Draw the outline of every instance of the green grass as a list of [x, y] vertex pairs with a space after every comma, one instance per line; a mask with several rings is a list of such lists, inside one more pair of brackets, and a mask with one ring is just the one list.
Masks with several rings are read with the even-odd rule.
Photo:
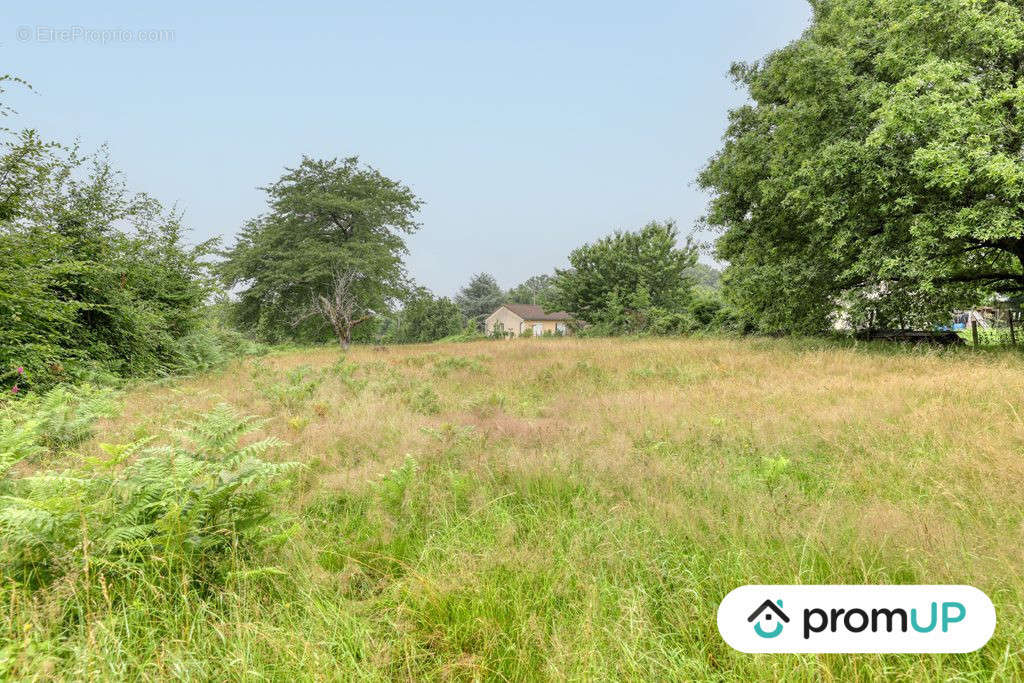
[[[267, 432], [292, 443], [281, 456], [306, 463], [300, 482], [279, 498], [279, 510], [291, 520], [281, 545], [236, 562], [223, 589], [207, 593], [187, 584], [172, 589], [145, 576], [112, 592], [96, 578], [29, 591], [5, 574], [0, 585], [4, 621], [0, 671], [10, 678], [252, 680], [418, 679], [868, 680], [1014, 680], [1024, 677], [1024, 631], [1020, 492], [1024, 365], [1014, 354], [881, 353], [780, 341], [524, 340], [396, 349], [386, 355], [355, 348], [346, 361], [358, 368], [339, 373], [331, 349], [273, 356], [275, 374], [307, 364], [321, 381], [300, 417], [309, 422], [298, 432], [283, 419], [267, 422]], [[1000, 622], [989, 646], [967, 655], [745, 655], [723, 643], [714, 624], [718, 603], [730, 589], [749, 583], [970, 583], [989, 592]], [[224, 399], [271, 418], [279, 412], [277, 399], [240, 371], [190, 380], [173, 388], [181, 403], [168, 406], [169, 388], [139, 389], [126, 403], [126, 415], [104, 426], [97, 441], [117, 440], [154, 414], [190, 415]]]

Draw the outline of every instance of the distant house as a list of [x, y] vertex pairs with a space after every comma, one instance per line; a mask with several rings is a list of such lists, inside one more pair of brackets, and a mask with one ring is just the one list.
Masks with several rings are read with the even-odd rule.
[[485, 320], [485, 333], [492, 336], [496, 332], [502, 332], [508, 336], [521, 336], [525, 333], [534, 336], [541, 336], [546, 333], [562, 335], [569, 334], [568, 324], [571, 319], [570, 315], [564, 311], [554, 312], [545, 312], [541, 306], [528, 304], [513, 304], [509, 303], [501, 306]]

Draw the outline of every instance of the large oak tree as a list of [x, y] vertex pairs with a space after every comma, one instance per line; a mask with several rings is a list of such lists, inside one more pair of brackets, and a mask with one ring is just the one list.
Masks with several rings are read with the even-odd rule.
[[829, 316], [842, 306], [858, 324], [873, 316], [876, 324], [948, 321], [949, 310], [976, 302], [993, 293], [1013, 294], [1024, 290], [1024, 4], [999, 0], [813, 0], [813, 23], [798, 40], [753, 64], [735, 64], [732, 75], [749, 93], [752, 102], [731, 112], [724, 145], [702, 173], [698, 182], [714, 193], [707, 222], [723, 231], [716, 245], [719, 257], [730, 262], [724, 277], [725, 291], [735, 305], [766, 330], [817, 331], [827, 326]]

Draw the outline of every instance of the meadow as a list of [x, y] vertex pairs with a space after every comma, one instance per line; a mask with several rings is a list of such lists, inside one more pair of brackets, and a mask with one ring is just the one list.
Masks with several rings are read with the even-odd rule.
[[[0, 672], [10, 678], [243, 680], [447, 679], [858, 680], [1020, 680], [1024, 675], [1024, 361], [1011, 351], [917, 350], [783, 339], [529, 339], [411, 346], [296, 349], [237, 362], [223, 371], [130, 387], [88, 440], [71, 450], [55, 448], [20, 465], [28, 471], [63, 467], [117, 451], [111, 444], [167, 440], [174, 429], [226, 406], [263, 419], [242, 443], [262, 442], [269, 461], [300, 463], [274, 495], [273, 541], [244, 556], [216, 591], [192, 584], [139, 581], [109, 589], [100, 564], [76, 574], [32, 589], [2, 576]], [[745, 655], [732, 650], [717, 635], [717, 604], [732, 588], [749, 583], [965, 583], [983, 589], [997, 606], [998, 626], [992, 641], [979, 652], [960, 655]]]

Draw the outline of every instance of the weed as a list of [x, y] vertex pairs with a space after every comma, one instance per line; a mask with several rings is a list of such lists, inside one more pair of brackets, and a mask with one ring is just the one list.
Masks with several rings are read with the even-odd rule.
[[426, 434], [446, 445], [451, 445], [464, 442], [470, 440], [473, 436], [475, 432], [475, 428], [471, 425], [463, 426], [458, 426], [451, 423], [445, 422], [439, 428], [421, 427], [421, 431]]
[[294, 412], [300, 410], [315, 395], [323, 379], [314, 373], [310, 367], [304, 365], [294, 368], [283, 375], [273, 372], [261, 372], [257, 380], [257, 388], [272, 404]]
[[382, 476], [377, 482], [376, 489], [385, 508], [389, 513], [396, 517], [401, 515], [406, 498], [407, 492], [412, 484], [417, 471], [417, 463], [412, 457], [407, 455], [401, 467], [393, 469], [387, 474]]
[[93, 427], [97, 420], [115, 414], [117, 407], [113, 389], [82, 385], [74, 388], [61, 385], [41, 396], [35, 395], [26, 399], [16, 406], [17, 410], [36, 424], [36, 430], [43, 445], [50, 450], [56, 450], [74, 447], [91, 437]]
[[475, 373], [479, 373], [484, 371], [484, 367], [478, 359], [454, 356], [448, 357], [443, 357], [435, 361], [433, 368], [433, 375], [440, 377], [446, 377], [454, 371], [459, 371], [463, 370]]
[[442, 406], [439, 398], [437, 394], [431, 386], [427, 384], [422, 384], [417, 388], [408, 392], [405, 399], [406, 403], [412, 411], [418, 413], [426, 415], [434, 415], [442, 412]]
[[682, 455], [682, 449], [680, 445], [667, 436], [663, 435], [657, 435], [648, 429], [638, 438], [634, 440], [634, 448], [639, 452], [647, 456], [664, 457], [672, 457]]
[[356, 377], [359, 366], [351, 362], [347, 362], [344, 356], [328, 367], [327, 372], [340, 380], [342, 384], [356, 394], [360, 393], [367, 386], [368, 380]]
[[[0, 539], [0, 680], [289, 679], [446, 680], [1023, 680], [1024, 590], [1018, 534], [1024, 519], [1016, 494], [1024, 484], [1020, 458], [1024, 358], [1012, 352], [936, 353], [777, 339], [567, 339], [554, 348], [524, 343], [392, 347], [386, 360], [367, 346], [353, 346], [344, 364], [370, 383], [357, 394], [325, 368], [322, 383], [302, 410], [280, 416], [244, 373], [216, 373], [166, 386], [130, 387], [124, 415], [92, 424], [97, 438], [48, 454], [19, 400], [0, 408], [0, 508], [25, 497], [18, 514], [41, 515], [40, 541]], [[990, 644], [964, 655], [747, 656], [728, 648], [714, 627], [717, 606], [730, 589], [748, 584], [971, 583], [991, 596], [1001, 620]], [[264, 440], [273, 436], [295, 443], [294, 456], [310, 468], [298, 479], [283, 473], [239, 486], [269, 492], [250, 516], [223, 488], [247, 470], [227, 464], [245, 449], [266, 465], [287, 454]], [[308, 348], [272, 355], [267, 365], [330, 367], [338, 351]], [[419, 393], [468, 409], [464, 424], [446, 415], [424, 419], [408, 402]], [[482, 358], [486, 373], [450, 367], [458, 386], [433, 379], [434, 365], [449, 356]], [[208, 407], [216, 395], [262, 409], [262, 420]], [[318, 415], [318, 405], [334, 418], [298, 432], [288, 421]], [[161, 415], [196, 415], [167, 438]], [[115, 544], [109, 529], [137, 527], [141, 535]], [[110, 434], [164, 438], [120, 447]], [[284, 382], [284, 373], [267, 369], [256, 374]], [[553, 419], [520, 419], [544, 409]], [[213, 520], [202, 516], [216, 505], [223, 513]]]

